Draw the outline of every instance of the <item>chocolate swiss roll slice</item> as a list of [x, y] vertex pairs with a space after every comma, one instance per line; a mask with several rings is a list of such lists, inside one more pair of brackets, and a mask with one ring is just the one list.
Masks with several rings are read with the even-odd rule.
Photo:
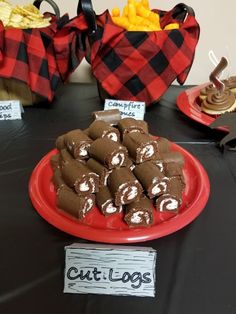
[[142, 195], [139, 199], [127, 205], [126, 206], [126, 211], [124, 219], [126, 222], [130, 227], [145, 226], [149, 226], [153, 224], [153, 206], [152, 201], [148, 198], [146, 196]]
[[65, 163], [68, 163], [72, 161], [80, 162], [81, 163], [86, 164], [86, 160], [77, 158], [77, 159], [74, 158], [67, 149], [62, 149], [59, 154], [60, 158], [60, 164], [61, 168]]
[[148, 125], [145, 121], [141, 120], [137, 120], [133, 118], [122, 118], [118, 123], [118, 128], [123, 135], [134, 132], [147, 133], [148, 133]]
[[92, 158], [90, 158], [87, 162], [87, 164], [86, 164], [91, 170], [97, 174], [98, 174], [99, 178], [99, 185], [102, 186], [107, 185], [107, 181], [108, 177], [112, 170], [110, 170], [106, 167], [96, 160]]
[[82, 220], [88, 213], [93, 207], [95, 203], [95, 196], [92, 194], [84, 195], [82, 196], [77, 194], [71, 189], [66, 188], [62, 188], [58, 190], [58, 191], [56, 199], [56, 204], [58, 208], [67, 213], [71, 215], [77, 219]]
[[184, 159], [183, 155], [179, 152], [175, 151], [171, 151], [167, 152], [161, 153], [161, 157], [163, 161], [164, 165], [171, 163], [177, 164], [181, 167], [183, 167], [184, 163]]
[[178, 208], [181, 206], [182, 202], [182, 195], [183, 187], [182, 183], [180, 179], [176, 177], [174, 177], [170, 179], [168, 191], [160, 196], [156, 199], [156, 203], [155, 205], [157, 210], [161, 212], [171, 212], [176, 213], [178, 212]]
[[183, 167], [184, 163], [184, 159], [183, 155], [179, 152], [175, 151], [167, 151], [169, 152], [164, 152], [160, 154], [158, 153], [157, 157], [153, 160], [152, 161], [158, 168], [161, 172], [164, 172], [166, 164], [171, 163], [175, 163]]
[[115, 204], [111, 193], [107, 186], [102, 186], [96, 194], [96, 203], [98, 207], [105, 216], [108, 216], [112, 214], [119, 213], [122, 211], [122, 207], [121, 205], [117, 206]]
[[109, 169], [114, 169], [112, 168], [124, 166], [126, 165], [126, 159], [128, 155], [128, 153], [127, 148], [119, 143], [115, 142], [110, 139], [106, 138], [99, 138], [94, 141], [91, 145], [89, 151], [90, 157], [94, 158], [95, 159], [104, 165]]
[[147, 161], [143, 163], [136, 166], [133, 171], [135, 175], [142, 185], [144, 189], [147, 193], [148, 197], [151, 199], [162, 194], [167, 192], [169, 183], [169, 178], [164, 175], [152, 161]]
[[120, 134], [119, 130], [114, 127], [110, 126], [110, 124], [104, 121], [100, 120], [95, 120], [89, 127], [89, 137], [90, 137], [94, 140], [98, 139], [96, 138], [101, 138], [105, 137], [110, 139], [116, 142], [120, 141]]
[[60, 150], [66, 147], [64, 140], [64, 135], [59, 136], [56, 140], [55, 145], [58, 150]]
[[66, 184], [62, 177], [61, 169], [59, 168], [58, 168], [54, 171], [52, 179], [52, 182], [57, 193], [61, 188], [66, 188], [70, 189]]
[[64, 163], [62, 167], [61, 166], [62, 177], [68, 186], [75, 189], [76, 192], [81, 195], [94, 193], [98, 191], [99, 183], [99, 176], [82, 163], [75, 161], [77, 160], [72, 160], [72, 161], [68, 163]]
[[179, 164], [174, 162], [170, 162], [168, 163], [164, 163], [164, 172], [167, 177], [172, 178], [178, 178], [182, 183], [183, 188], [185, 185], [185, 181], [183, 173], [183, 167]]
[[162, 172], [164, 172], [164, 164], [163, 160], [159, 157], [158, 157], [155, 159], [151, 160], [156, 167]]
[[155, 140], [148, 134], [144, 134], [137, 132], [133, 132], [135, 133], [130, 133], [125, 135], [123, 141], [123, 145], [127, 147], [129, 154], [130, 158], [135, 162], [138, 164], [148, 160], [154, 159], [157, 152], [157, 144]]
[[110, 124], [111, 125], [117, 125], [118, 121], [121, 119], [121, 115], [119, 110], [117, 109], [109, 109], [111, 110], [106, 110], [93, 112], [93, 118], [96, 120], [101, 120], [106, 122]]
[[53, 155], [50, 159], [50, 164], [52, 168], [53, 172], [54, 171], [58, 168], [60, 167], [60, 158], [59, 154], [57, 154]]
[[75, 161], [75, 160], [72, 156], [65, 147], [64, 149], [61, 150], [59, 154], [59, 160], [61, 168], [64, 164], [65, 164], [69, 163], [73, 161]]
[[92, 141], [92, 139], [85, 134], [82, 130], [78, 129], [69, 132], [65, 134], [64, 139], [65, 144], [68, 150], [72, 155], [75, 159], [85, 159], [89, 157], [88, 154], [88, 150]]
[[121, 167], [123, 168], [117, 168], [112, 171], [108, 178], [108, 188], [109, 188], [114, 199], [114, 202], [116, 206], [127, 204], [128, 204], [137, 199], [140, 197], [142, 191], [142, 187], [138, 180], [137, 179], [131, 171], [131, 170], [125, 167]]
[[159, 154], [163, 153], [170, 152], [171, 148], [171, 144], [169, 140], [163, 137], [160, 137], [156, 139], [157, 146], [158, 152]]

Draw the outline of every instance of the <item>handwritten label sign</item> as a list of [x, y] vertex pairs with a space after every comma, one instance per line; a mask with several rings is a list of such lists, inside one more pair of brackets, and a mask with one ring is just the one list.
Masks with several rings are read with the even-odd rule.
[[8, 101], [0, 101], [0, 120], [13, 120], [22, 119], [21, 115], [22, 111], [22, 107], [19, 100], [10, 100]]
[[73, 244], [65, 248], [66, 255], [64, 293], [76, 293], [80, 294], [89, 293], [97, 294], [120, 295], [142, 296], [155, 297], [155, 278], [156, 252], [153, 248], [124, 246], [119, 246], [96, 244]]
[[142, 120], [144, 119], [145, 109], [145, 104], [144, 102], [130, 101], [119, 100], [109, 99], [105, 99], [104, 110], [113, 109], [119, 109], [119, 110], [121, 114], [121, 118], [126, 118], [128, 117], [133, 118], [138, 120]]

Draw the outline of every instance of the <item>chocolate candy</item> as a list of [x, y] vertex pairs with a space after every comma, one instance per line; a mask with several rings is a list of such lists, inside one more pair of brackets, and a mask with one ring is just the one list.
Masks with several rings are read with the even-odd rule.
[[99, 176], [95, 173], [91, 171], [88, 167], [81, 163], [74, 160], [70, 161], [72, 162], [64, 163], [61, 168], [62, 176], [64, 180], [69, 187], [74, 188], [77, 193], [81, 195], [94, 193], [98, 191], [99, 183]]
[[106, 137], [116, 142], [120, 141], [120, 134], [118, 130], [119, 129], [113, 128], [115, 127], [110, 126], [110, 124], [104, 121], [100, 120], [96, 120], [90, 125], [89, 130], [89, 136], [94, 140], [101, 137]]
[[122, 207], [121, 205], [117, 206], [114, 203], [114, 201], [110, 191], [107, 186], [102, 186], [96, 194], [96, 203], [98, 207], [105, 216], [108, 216], [112, 214], [119, 213], [122, 211]]
[[106, 110], [93, 112], [93, 118], [96, 120], [101, 120], [106, 122], [110, 124], [111, 125], [117, 125], [118, 122], [121, 118], [120, 111], [117, 109], [113, 109], [109, 110]]
[[76, 218], [80, 220], [82, 220], [88, 213], [93, 207], [95, 203], [95, 196], [91, 194], [82, 196], [77, 194], [72, 190], [67, 188], [62, 188], [60, 189], [59, 189], [57, 194], [56, 203], [57, 207], [63, 211], [64, 211]]
[[79, 159], [84, 159], [88, 158], [88, 150], [92, 141], [92, 139], [87, 136], [82, 130], [78, 129], [76, 129], [65, 134], [64, 141], [66, 146], [68, 150], [73, 156], [74, 158]]
[[126, 147], [107, 138], [99, 138], [94, 141], [91, 145], [89, 151], [90, 156], [100, 162], [104, 165], [110, 169], [121, 166], [125, 166], [126, 164], [126, 160], [128, 153]]
[[131, 202], [139, 198], [142, 191], [142, 187], [137, 179], [131, 171], [131, 170], [125, 167], [121, 167], [123, 168], [117, 168], [112, 171], [108, 178], [108, 186], [114, 199], [114, 202], [116, 206], [132, 203]]
[[169, 183], [169, 187], [168, 191], [157, 198], [156, 203], [156, 209], [161, 212], [171, 212], [176, 213], [178, 212], [178, 208], [181, 206], [182, 202], [182, 195], [183, 187], [182, 183], [180, 179], [176, 177], [174, 177], [170, 179]]
[[126, 206], [126, 213], [124, 219], [126, 222], [130, 227], [143, 226], [147, 227], [153, 224], [153, 205], [151, 200], [146, 197], [146, 196], [142, 195], [139, 199], [127, 205]]
[[134, 174], [138, 179], [147, 193], [148, 197], [151, 199], [164, 193], [168, 190], [169, 178], [164, 175], [153, 162], [149, 161], [143, 163], [136, 166], [134, 170]]
[[133, 118], [122, 118], [118, 123], [118, 128], [123, 135], [134, 132], [147, 133], [148, 133], [148, 126], [146, 122], [142, 120], [137, 120]]
[[137, 132], [126, 134], [123, 140], [123, 145], [127, 147], [129, 154], [130, 158], [136, 162], [138, 164], [148, 160], [154, 159], [157, 152], [157, 144], [155, 140], [148, 134], [144, 134]]
[[111, 172], [111, 170], [110, 170], [103, 165], [99, 162], [92, 158], [90, 158], [87, 162], [87, 166], [94, 172], [99, 175], [99, 185], [102, 186], [107, 185], [107, 181], [108, 177]]

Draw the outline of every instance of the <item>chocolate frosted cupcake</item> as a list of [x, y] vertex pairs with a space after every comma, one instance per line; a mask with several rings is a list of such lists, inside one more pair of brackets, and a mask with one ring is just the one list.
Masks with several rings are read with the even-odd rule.
[[230, 90], [226, 89], [224, 91], [220, 92], [219, 91], [212, 93], [208, 94], [206, 98], [202, 101], [201, 106], [202, 111], [210, 115], [217, 115], [222, 114], [226, 112], [231, 112], [235, 110], [236, 109], [236, 105], [235, 96]]
[[223, 80], [223, 82], [227, 88], [231, 90], [235, 95], [236, 93], [236, 76], [230, 76], [232, 77], [227, 78], [229, 79]]
[[200, 90], [200, 93], [199, 97], [202, 102], [205, 98], [206, 100], [207, 95], [211, 93], [217, 92], [217, 91], [216, 87], [212, 84], [210, 84], [206, 86]]

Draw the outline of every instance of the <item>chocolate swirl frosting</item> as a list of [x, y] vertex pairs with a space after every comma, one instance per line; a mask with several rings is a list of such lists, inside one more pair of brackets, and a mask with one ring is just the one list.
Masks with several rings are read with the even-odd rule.
[[200, 90], [200, 94], [203, 96], [205, 96], [209, 94], [210, 93], [215, 92], [217, 91], [216, 87], [212, 84], [210, 84], [206, 86]]
[[232, 76], [228, 78], [229, 79], [223, 80], [223, 82], [227, 88], [236, 88], [236, 76]]
[[202, 108], [216, 111], [220, 111], [229, 109], [234, 103], [235, 101], [235, 97], [233, 93], [229, 90], [225, 89], [227, 90], [225, 90], [221, 92], [212, 93], [208, 94], [206, 99], [202, 102]]

